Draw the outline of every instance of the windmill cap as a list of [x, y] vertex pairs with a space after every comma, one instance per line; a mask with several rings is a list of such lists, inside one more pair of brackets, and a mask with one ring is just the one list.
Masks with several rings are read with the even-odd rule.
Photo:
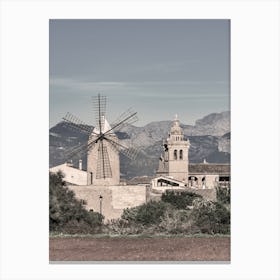
[[107, 120], [106, 120], [105, 116], [101, 116], [101, 131], [100, 133], [99, 125], [98, 125], [94, 128], [93, 132], [97, 134], [102, 133], [104, 133], [110, 130], [111, 133], [115, 133], [114, 132], [111, 127]]

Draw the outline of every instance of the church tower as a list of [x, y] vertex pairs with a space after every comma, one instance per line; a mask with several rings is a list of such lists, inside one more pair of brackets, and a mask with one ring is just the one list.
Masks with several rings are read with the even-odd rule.
[[188, 153], [190, 145], [189, 140], [184, 140], [184, 136], [183, 131], [180, 125], [177, 115], [176, 115], [169, 133], [167, 139], [163, 142], [164, 152], [160, 158], [159, 167], [157, 174], [159, 176], [163, 175], [164, 176], [168, 176], [172, 177], [177, 180], [182, 181], [188, 182]]

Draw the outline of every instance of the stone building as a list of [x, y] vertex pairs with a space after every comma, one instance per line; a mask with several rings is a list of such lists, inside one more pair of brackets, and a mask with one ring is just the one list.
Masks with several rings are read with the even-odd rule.
[[[88, 154], [88, 165], [86, 171], [82, 169], [82, 161], [79, 162], [79, 168], [74, 168], [72, 164], [67, 163], [51, 168], [50, 172], [62, 171], [65, 176], [65, 180], [68, 184], [69, 189], [75, 192], [76, 197], [84, 202], [86, 209], [102, 213], [105, 217], [105, 221], [112, 219], [120, 218], [124, 209], [137, 206], [146, 202], [151, 199], [160, 199], [161, 193], [169, 189], [175, 189], [198, 192], [200, 194], [211, 199], [215, 199], [215, 186], [221, 184], [228, 185], [230, 181], [230, 164], [213, 164], [205, 162], [198, 164], [189, 164], [188, 155], [189, 149], [191, 144], [189, 140], [185, 138], [177, 116], [176, 116], [167, 138], [163, 143], [163, 152], [159, 161], [159, 167], [155, 178], [152, 179], [149, 184], [136, 184], [132, 185], [120, 184], [120, 170], [119, 153], [111, 144], [110, 140], [117, 142], [118, 138], [114, 133], [105, 118], [103, 120], [101, 138], [104, 131], [112, 131], [106, 137], [110, 141], [102, 141], [103, 145], [94, 145]], [[100, 135], [100, 131], [94, 129], [88, 140], [90, 146]], [[103, 149], [103, 156], [108, 157], [105, 162], [110, 164], [106, 166], [100, 164], [100, 149]]]
[[79, 168], [74, 167], [72, 162], [68, 163], [69, 162], [50, 168], [50, 172], [57, 173], [55, 172], [61, 171], [64, 175], [64, 180], [69, 183], [75, 185], [79, 185], [84, 186], [88, 184], [88, 173], [87, 171], [82, 169], [82, 162], [80, 159], [79, 164]]
[[168, 176], [176, 180], [187, 183], [188, 179], [188, 153], [190, 145], [190, 140], [184, 139], [184, 135], [178, 119], [176, 114], [176, 116], [172, 126], [167, 139], [163, 143], [164, 151], [160, 158], [158, 171], [157, 172], [157, 176]]
[[[137, 206], [146, 202], [148, 195], [148, 185], [132, 185], [120, 184], [120, 166], [119, 153], [115, 146], [119, 140], [103, 115], [101, 118], [101, 133], [98, 128], [94, 128], [88, 140], [87, 170], [82, 170], [82, 161], [79, 162], [79, 168], [75, 168], [71, 162], [56, 166], [50, 169], [51, 172], [61, 171], [64, 175], [64, 179], [67, 183], [68, 188], [74, 192], [76, 197], [82, 201], [87, 210], [98, 212], [104, 215], [106, 221], [113, 219], [120, 218], [124, 209]], [[100, 141], [101, 138], [106, 131], [106, 140]]]
[[180, 125], [177, 114], [173, 123], [167, 138], [163, 143], [163, 152], [159, 161], [159, 167], [155, 178], [151, 182], [152, 189], [158, 189], [165, 190], [170, 188], [175, 189], [189, 188], [196, 189], [213, 189], [219, 185], [229, 185], [230, 179], [230, 164], [217, 164], [207, 163], [205, 159], [203, 163], [193, 164], [189, 164], [188, 157], [188, 152], [191, 144], [189, 140], [184, 138], [183, 131]]
[[203, 163], [191, 164], [189, 164], [189, 175], [188, 186], [194, 188], [199, 188], [205, 189], [214, 188], [219, 185], [226, 186], [228, 186], [230, 182], [230, 164], [207, 163], [205, 159]]
[[116, 135], [107, 121], [103, 115], [101, 118], [101, 134], [99, 128], [95, 127], [90, 136], [88, 142], [89, 145], [99, 138], [99, 135], [109, 131], [106, 135], [106, 141], [100, 141], [97, 143], [92, 145], [88, 151], [87, 162], [88, 181], [88, 185], [100, 186], [101, 185], [119, 185], [120, 181], [120, 168], [119, 153], [117, 149], [115, 148], [113, 143], [117, 143], [118, 139]]

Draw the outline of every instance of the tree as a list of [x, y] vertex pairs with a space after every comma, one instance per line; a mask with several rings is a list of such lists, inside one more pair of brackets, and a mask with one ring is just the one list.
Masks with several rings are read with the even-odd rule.
[[49, 227], [50, 231], [56, 231], [74, 233], [80, 233], [93, 232], [97, 230], [102, 224], [103, 216], [98, 213], [94, 212], [90, 212], [85, 209], [81, 201], [76, 199], [74, 192], [68, 189], [64, 180], [63, 181], [64, 175], [60, 172], [55, 173], [50, 173], [49, 176]]

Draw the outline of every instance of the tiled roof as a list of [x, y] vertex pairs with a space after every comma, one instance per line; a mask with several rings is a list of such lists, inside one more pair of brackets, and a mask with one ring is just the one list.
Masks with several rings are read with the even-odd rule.
[[189, 164], [189, 173], [193, 173], [196, 174], [200, 173], [215, 174], [230, 174], [230, 164], [222, 164], [204, 163], [200, 163], [198, 164]]

